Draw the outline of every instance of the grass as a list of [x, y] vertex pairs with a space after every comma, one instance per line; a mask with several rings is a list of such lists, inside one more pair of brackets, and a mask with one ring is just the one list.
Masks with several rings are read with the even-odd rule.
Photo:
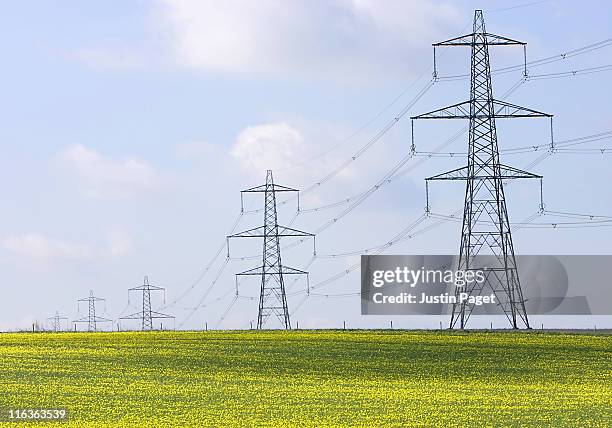
[[612, 335], [541, 333], [484, 333], [372, 331], [247, 331], [229, 332], [73, 333], [0, 334], [0, 407], [54, 408], [62, 405], [70, 410], [70, 421], [63, 426], [294, 426], [556, 426], [612, 426]]

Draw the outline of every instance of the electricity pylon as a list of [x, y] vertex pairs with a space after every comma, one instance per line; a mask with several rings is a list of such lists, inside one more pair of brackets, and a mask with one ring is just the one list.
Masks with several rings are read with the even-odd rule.
[[[411, 119], [469, 119], [469, 141], [467, 166], [427, 178], [426, 182], [434, 180], [466, 180], [466, 186], [462, 233], [458, 269], [463, 270], [482, 270], [485, 274], [485, 281], [481, 283], [474, 281], [463, 289], [457, 287], [455, 291], [456, 297], [461, 292], [479, 296], [487, 286], [493, 291], [504, 313], [514, 329], [518, 328], [517, 319], [521, 320], [526, 328], [530, 328], [517, 268], [504, 191], [504, 180], [524, 178], [542, 178], [542, 176], [500, 164], [495, 118], [553, 117], [548, 114], [494, 99], [492, 89], [489, 55], [489, 46], [521, 45], [525, 54], [525, 43], [486, 32], [482, 11], [477, 9], [474, 16], [473, 33], [434, 44], [434, 77], [438, 77], [435, 68], [435, 48], [443, 46], [471, 46], [471, 77], [470, 100], [416, 116]], [[465, 326], [475, 305], [465, 302], [453, 304], [449, 328], [454, 328], [458, 322], [462, 330]], [[485, 266], [479, 265], [475, 257], [479, 254], [488, 250], [494, 255], [495, 263]]]
[[267, 170], [266, 184], [241, 191], [241, 200], [244, 193], [265, 193], [264, 225], [228, 236], [228, 257], [229, 255], [229, 238], [263, 238], [263, 262], [261, 266], [236, 274], [238, 276], [256, 275], [261, 276], [261, 284], [257, 325], [257, 329], [262, 329], [270, 316], [275, 315], [286, 330], [291, 328], [290, 317], [288, 309], [284, 279], [284, 275], [291, 275], [308, 274], [308, 272], [283, 265], [281, 260], [280, 237], [314, 237], [314, 234], [279, 225], [277, 217], [276, 192], [298, 192], [298, 190], [283, 186], [274, 184], [272, 170]]
[[62, 330], [61, 325], [61, 321], [63, 320], [67, 320], [68, 318], [59, 315], [58, 311], [56, 311], [55, 315], [51, 317], [47, 318], [51, 322], [53, 331], [57, 332]]
[[88, 332], [93, 332], [97, 331], [97, 322], [112, 322], [112, 320], [105, 318], [96, 316], [96, 308], [95, 304], [99, 301], [106, 301], [102, 298], [95, 297], [92, 290], [90, 290], [90, 294], [88, 297], [84, 298], [78, 300], [78, 306], [82, 302], [88, 302], [88, 316], [78, 319], [74, 321], [75, 323], [82, 322], [88, 322]]
[[129, 293], [132, 291], [142, 291], [142, 311], [131, 314], [120, 318], [125, 320], [132, 319], [141, 319], [141, 327], [142, 331], [148, 331], [153, 330], [153, 319], [174, 319], [174, 316], [169, 315], [158, 312], [152, 310], [151, 303], [151, 291], [163, 291], [165, 288], [154, 286], [149, 284], [148, 276], [145, 275], [143, 285], [128, 289], [128, 302], [129, 300]]

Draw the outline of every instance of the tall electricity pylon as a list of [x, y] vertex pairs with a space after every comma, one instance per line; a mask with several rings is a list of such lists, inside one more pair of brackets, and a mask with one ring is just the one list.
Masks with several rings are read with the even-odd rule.
[[62, 331], [61, 325], [61, 321], [63, 320], [67, 320], [68, 318], [59, 315], [58, 311], [56, 311], [55, 315], [51, 317], [47, 318], [51, 322], [53, 331], [56, 332]]
[[95, 304], [99, 301], [106, 301], [102, 298], [95, 297], [92, 290], [90, 290], [90, 296], [78, 300], [78, 305], [81, 302], [88, 302], [88, 316], [78, 319], [74, 321], [75, 323], [82, 322], [88, 322], [88, 331], [93, 332], [97, 331], [97, 322], [112, 322], [112, 320], [96, 316], [96, 308]]
[[[489, 46], [521, 45], [525, 54], [525, 43], [486, 32], [482, 11], [477, 9], [474, 16], [473, 33], [434, 44], [434, 77], [438, 77], [435, 68], [435, 48], [445, 46], [471, 46], [471, 77], [470, 100], [416, 116], [411, 119], [469, 119], [469, 140], [467, 166], [427, 178], [426, 182], [437, 180], [466, 180], [466, 185], [462, 232], [458, 269], [463, 270], [483, 270], [486, 280], [479, 284], [476, 280], [463, 289], [457, 287], [454, 294], [465, 292], [471, 295], [480, 295], [487, 286], [492, 290], [504, 313], [514, 329], [518, 328], [517, 319], [521, 320], [526, 328], [530, 328], [516, 263], [504, 191], [504, 179], [543, 178], [539, 175], [501, 164], [499, 158], [495, 118], [552, 117], [548, 114], [494, 99], [492, 89], [489, 55]], [[463, 330], [475, 306], [465, 302], [453, 304], [449, 328], [455, 328], [457, 322]], [[491, 251], [495, 262], [491, 265], [480, 265], [475, 257], [482, 252], [487, 253]], [[525, 58], [525, 77], [527, 76]]]
[[148, 276], [145, 275], [143, 285], [128, 289], [128, 302], [129, 300], [129, 293], [132, 291], [142, 291], [142, 311], [120, 318], [125, 320], [132, 319], [141, 319], [141, 327], [142, 331], [148, 331], [153, 330], [153, 319], [174, 319], [174, 316], [169, 315], [158, 312], [152, 310], [151, 303], [151, 291], [163, 291], [165, 288], [154, 286], [149, 284]]
[[308, 274], [308, 272], [283, 265], [281, 261], [280, 237], [311, 237], [315, 235], [278, 224], [277, 214], [276, 193], [283, 192], [298, 192], [298, 190], [283, 186], [274, 184], [272, 170], [267, 170], [266, 184], [241, 191], [241, 200], [245, 193], [265, 193], [264, 225], [228, 236], [228, 257], [229, 255], [229, 238], [263, 238], [263, 262], [261, 266], [240, 273], [236, 276], [261, 275], [261, 284], [257, 325], [257, 329], [262, 329], [271, 315], [275, 315], [285, 329], [291, 329], [290, 317], [288, 309], [284, 279], [284, 275]]

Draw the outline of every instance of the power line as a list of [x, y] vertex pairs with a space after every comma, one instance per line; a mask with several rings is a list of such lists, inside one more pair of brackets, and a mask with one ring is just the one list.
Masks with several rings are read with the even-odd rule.
[[[562, 53], [547, 57], [527, 62], [527, 65], [536, 66], [566, 59], [571, 57], [588, 53], [600, 49], [604, 48], [612, 44], [612, 39], [605, 39], [600, 41]], [[377, 135], [381, 137], [386, 133], [385, 129], [391, 125], [397, 122], [396, 118], [405, 115], [408, 108], [416, 103], [422, 96], [421, 92], [435, 83], [430, 81], [400, 112], [396, 117], [388, 123]], [[361, 193], [331, 204], [316, 208], [308, 209], [301, 209], [300, 212], [313, 212], [335, 207], [352, 201], [368, 192], [367, 190]], [[340, 167], [307, 188], [301, 193], [306, 193], [320, 186], [326, 181], [337, 174], [344, 167]], [[379, 140], [375, 137], [363, 146], [347, 161], [341, 165], [347, 165], [360, 156], [374, 143]], [[506, 67], [493, 71], [493, 73], [501, 71], [514, 71], [523, 67], [523, 64]], [[508, 92], [512, 92], [525, 81], [522, 79]], [[244, 213], [251, 213], [262, 212], [259, 208], [258, 210], [244, 211]], [[287, 203], [294, 198], [291, 198], [279, 204], [283, 205]], [[470, 75], [449, 76], [466, 78]], [[444, 80], [444, 77], [438, 77], [437, 80]], [[501, 97], [504, 99], [510, 94]], [[209, 270], [205, 268], [205, 273]]]
[[[371, 193], [372, 189], [378, 190], [381, 186], [379, 184], [380, 182], [387, 183], [390, 182], [382, 180], [367, 191], [349, 198], [347, 198], [337, 202], [313, 209], [303, 209], [299, 212], [313, 212], [328, 208], [333, 208], [351, 202], [355, 199]], [[561, 60], [568, 57], [592, 51], [607, 46], [607, 41], [606, 44], [598, 44], [592, 45], [586, 48], [579, 49], [563, 54], [558, 58], [550, 57], [550, 61], [545, 59], [529, 62], [533, 65], [548, 63], [554, 60]], [[358, 263], [328, 279], [314, 285], [312, 289], [325, 285], [347, 274], [358, 267]], [[530, 225], [533, 227], [539, 227], [543, 225], [531, 222], [541, 214], [538, 213], [531, 216], [528, 221], [516, 224], [515, 228], [526, 227]], [[356, 252], [347, 252], [335, 254], [317, 256], [316, 258], [349, 256], [356, 255]], [[551, 154], [546, 153], [535, 160], [532, 164], [536, 164], [540, 162]], [[592, 72], [605, 69], [604, 67], [597, 67], [599, 68], [585, 69], [582, 71], [586, 72]], [[338, 218], [335, 218], [324, 224], [324, 227], [332, 224], [338, 221]], [[557, 74], [570, 74], [577, 75], [576, 71], [569, 73], [565, 72]], [[300, 305], [308, 299], [308, 294], [302, 301]], [[533, 77], [543, 78], [545, 76], [535, 75]], [[291, 293], [293, 295], [302, 293], [301, 292]], [[550, 148], [550, 144], [542, 145]], [[370, 247], [370, 249], [376, 249], [376, 247]], [[530, 152], [533, 147], [529, 147]], [[350, 293], [346, 295], [356, 295]], [[394, 173], [392, 177], [396, 176]], [[403, 158], [400, 163], [404, 160]]]
[[[168, 304], [161, 307], [160, 310], [165, 310], [165, 309], [173, 306], [181, 300], [192, 290], [200, 283], [226, 248], [227, 242], [225, 238], [222, 243], [216, 252], [198, 276], [178, 297], [173, 300]], [[229, 231], [229, 234], [233, 233], [239, 224], [241, 219], [245, 212], [241, 211], [233, 223]], [[227, 260], [224, 262], [227, 263]]]
[[[427, 227], [415, 232], [411, 233], [415, 228], [428, 218], [423, 214], [398, 233], [395, 235], [384, 244], [368, 249], [371, 254], [379, 254], [389, 248], [398, 244], [399, 243], [412, 238], [420, 234], [424, 230], [428, 230]], [[294, 295], [308, 293], [309, 291], [318, 289], [343, 277], [360, 267], [360, 261], [327, 278], [309, 287], [309, 290], [300, 290], [287, 295]]]
[[215, 328], [218, 328], [225, 319], [231, 309], [234, 305], [238, 299], [238, 298], [237, 294], [231, 301], [229, 305], [223, 313], [216, 325]]
[[382, 244], [362, 249], [342, 252], [331, 254], [317, 254], [316, 258], [339, 258], [373, 253], [377, 253], [392, 246], [400, 239], [406, 236], [410, 236], [409, 233], [424, 221], [426, 220], [426, 214], [423, 214], [415, 220], [389, 240]]
[[[428, 232], [448, 222], [449, 220], [445, 218], [438, 219], [430, 224], [414, 232], [406, 234], [406, 235], [398, 239], [392, 239], [389, 241], [396, 245]], [[348, 275], [360, 267], [360, 263], [356, 263], [324, 280], [317, 283], [310, 287], [310, 290], [315, 290], [330, 284]], [[540, 163], [551, 155], [551, 152], [546, 152], [527, 165], [526, 168], [532, 168]], [[291, 295], [296, 295], [306, 293], [305, 289], [295, 292], [289, 294]], [[525, 222], [532, 221], [535, 217], [530, 216]], [[452, 215], [456, 216], [462, 211], [458, 210]], [[301, 303], [302, 305], [308, 299], [304, 299]], [[384, 249], [377, 253], [379, 255]], [[513, 183], [508, 183], [507, 186]], [[522, 227], [515, 227], [519, 229]]]
[[[371, 140], [361, 148], [346, 162], [323, 178], [306, 189], [303, 193], [313, 190], [318, 187], [338, 173], [353, 161], [364, 153], [370, 146], [376, 142], [397, 122], [396, 118], [400, 115], [404, 116], [408, 106], [414, 105], [424, 94], [422, 89], [396, 117], [391, 121]], [[528, 62], [527, 64], [533, 66], [566, 59], [566, 58], [587, 53], [599, 49], [606, 47], [612, 43], [612, 39], [606, 39], [595, 43], [560, 54]], [[213, 257], [213, 258], [193, 283], [176, 299], [166, 306], [166, 308], [175, 304], [194, 288], [195, 288], [208, 272], [225, 247], [225, 241]], [[315, 212], [343, 205], [351, 202], [369, 193], [370, 189], [361, 193], [330, 204], [316, 208], [301, 210], [301, 212]], [[519, 69], [522, 65], [517, 65], [498, 70], [496, 71], [507, 71]], [[241, 213], [254, 213], [262, 211], [258, 209]], [[429, 82], [425, 88], [429, 88], [435, 82]], [[389, 106], [385, 107], [384, 111], [395, 102], [392, 102]], [[280, 202], [285, 205], [289, 200]], [[355, 133], [356, 135], [362, 130], [358, 129]], [[439, 77], [438, 80], [442, 80], [446, 78]], [[376, 118], [380, 116], [381, 112], [376, 115]], [[468, 77], [468, 75], [463, 75], [463, 77]], [[414, 85], [415, 81], [410, 86]], [[243, 260], [247, 258], [240, 258]]]
[[[612, 38], [608, 38], [588, 45], [571, 50], [566, 52], [535, 60], [525, 62], [492, 70], [490, 74], [495, 75], [504, 74], [522, 69], [526, 66], [530, 68], [538, 67], [549, 64], [554, 62], [563, 61], [569, 58], [590, 53], [597, 50], [605, 48], [612, 45]], [[461, 74], [457, 75], [454, 75], [438, 77], [438, 81], [447, 81], [466, 80], [470, 78], [470, 74]], [[525, 78], [529, 79], [530, 72]]]
[[533, 1], [528, 3], [524, 3], [512, 6], [502, 8], [492, 9], [486, 9], [485, 11], [488, 13], [494, 13], [517, 9], [520, 8], [524, 8], [542, 4], [550, 2], [550, 0], [539, 0], [537, 1]]
[[[558, 58], [555, 56], [529, 62], [530, 65], [545, 64], [543, 63], [553, 62], [553, 59], [558, 61], [569, 57], [593, 51], [607, 46], [610, 39], [604, 41], [571, 51], [564, 54], [560, 54]], [[332, 204], [328, 204], [328, 206], [313, 209], [301, 210], [297, 212], [295, 218], [302, 212], [313, 212], [342, 205], [361, 197], [371, 193], [371, 189], [369, 190], [354, 196]], [[177, 299], [168, 306], [175, 304], [179, 300], [188, 292], [196, 286], [210, 269], [210, 267], [218, 258], [224, 247], [223, 245], [197, 280]], [[328, 175], [318, 182], [311, 186], [313, 189], [320, 186], [324, 182], [331, 178], [329, 173]], [[337, 219], [338, 218], [332, 220], [325, 225], [323, 230], [339, 220]], [[347, 165], [354, 161], [354, 156], [345, 164]], [[364, 152], [360, 150], [355, 153], [361, 156]], [[394, 117], [394, 120], [388, 123], [395, 123], [398, 121]], [[376, 186], [372, 186], [377, 190], [382, 186]], [[295, 245], [304, 241], [300, 240], [295, 242]], [[238, 258], [244, 260], [249, 259], [246, 257]], [[262, 210], [254, 210], [251, 212], [259, 212]], [[367, 150], [368, 144], [367, 144], [363, 147]], [[519, 68], [516, 65], [513, 70]], [[283, 204], [289, 201], [283, 201], [282, 204]], [[386, 131], [384, 131], [381, 136], [382, 137]], [[249, 213], [251, 211], [245, 211], [245, 213]], [[497, 70], [501, 72], [506, 70]], [[418, 93], [416, 97], [420, 98]], [[332, 175], [336, 175], [332, 171]], [[549, 59], [551, 61], [545, 61]], [[388, 181], [382, 183], [388, 183]], [[408, 171], [403, 171], [404, 173]]]
[[606, 147], [599, 147], [601, 148], [587, 149], [561, 149], [557, 151], [557, 153], [566, 154], [572, 154], [595, 155], [603, 155], [612, 153], [612, 148]]
[[[511, 224], [525, 228], [574, 228], [582, 226], [589, 227], [593, 227], [593, 225], [600, 226], [600, 227], [605, 225], [612, 226], [612, 218], [605, 220], [590, 220], [571, 222], [514, 222]], [[434, 218], [438, 218], [463, 223], [462, 219], [453, 215], [447, 215], [436, 213], [429, 213]], [[493, 225], [496, 222], [489, 220], [480, 220], [480, 222]]]
[[393, 119], [391, 120], [376, 134], [364, 145], [358, 150], [348, 159], [315, 183], [307, 187], [302, 193], [305, 194], [309, 193], [318, 188], [333, 178], [343, 170], [358, 159], [365, 153], [375, 144], [405, 116], [408, 112], [427, 92], [435, 83], [435, 79], [431, 79], [417, 94], [401, 111], [397, 113]]
[[[425, 70], [416, 77], [416, 78], [389, 103], [382, 109], [377, 112], [372, 118], [367, 121], [351, 134], [340, 142], [331, 146], [331, 147], [320, 153], [311, 157], [305, 161], [297, 164], [293, 164], [280, 170], [285, 170], [295, 166], [303, 166], [308, 164], [312, 161], [320, 158], [330, 153], [334, 150], [347, 142], [359, 134], [373, 123], [394, 105], [417, 83], [430, 71]], [[459, 33], [462, 33], [465, 29], [469, 27], [469, 24], [462, 28]]]
[[548, 210], [544, 210], [544, 214], [549, 214], [554, 215], [560, 217], [577, 218], [600, 219], [608, 219], [612, 220], [612, 216], [601, 215], [581, 213], [567, 212]]
[[528, 76], [528, 80], [536, 80], [555, 79], [569, 77], [574, 77], [578, 76], [594, 74], [608, 71], [612, 71], [612, 64], [600, 66], [578, 69], [552, 73], [547, 73], [532, 75]]
[[214, 286], [218, 281], [226, 267], [229, 261], [229, 258], [226, 258], [209, 285], [205, 291], [203, 295], [196, 304], [190, 311], [188, 314], [179, 325], [180, 329], [200, 308], [204, 307], [204, 302], [206, 298]]
[[[612, 138], [612, 130], [608, 130], [599, 133], [582, 136], [564, 140], [559, 140], [554, 142], [554, 152], [564, 152], [564, 150], [571, 150], [566, 148]], [[524, 146], [512, 148], [500, 149], [498, 153], [506, 155], [520, 154], [536, 152], [544, 150], [548, 151], [552, 148], [550, 143], [546, 143], [542, 144], [537, 144], [528, 146]], [[466, 156], [467, 152], [457, 151], [459, 152], [421, 151], [416, 151], [414, 156], [435, 157], [449, 157]], [[602, 149], [588, 149], [600, 151]]]
[[385, 107], [379, 111], [362, 125], [358, 127], [355, 131], [338, 143], [334, 144], [322, 152], [311, 157], [301, 162], [292, 164], [284, 168], [278, 169], [282, 171], [296, 167], [303, 167], [308, 165], [313, 161], [321, 158], [327, 155], [346, 143], [361, 133], [377, 120], [394, 105], [428, 73], [428, 70], [422, 73], [403, 90], [389, 103]]
[[195, 309], [202, 309], [223, 300], [230, 295], [234, 295], [234, 290], [229, 289], [226, 293], [221, 294], [221, 295], [206, 302], [204, 302], [198, 306], [197, 307], [193, 306], [187, 307], [175, 307], [176, 310], [183, 310], [192, 311]]
[[[363, 202], [372, 194], [405, 174], [421, 165], [425, 160], [421, 159], [406, 169], [398, 173], [395, 173], [414, 156], [415, 152], [411, 150], [409, 154], [405, 156], [389, 171], [385, 175], [382, 179], [368, 189], [352, 196], [335, 202], [322, 205], [318, 207], [304, 209], [300, 209], [300, 213], [316, 212], [340, 206], [356, 201], [346, 212], [340, 215], [340, 218], [347, 214]], [[467, 132], [468, 128], [464, 127], [447, 140], [435, 149], [438, 150], [449, 145]], [[506, 99], [524, 83], [525, 79], [521, 79], [513, 85], [502, 95], [501, 99]], [[338, 218], [329, 221], [321, 226], [316, 232], [319, 233], [336, 222]]]

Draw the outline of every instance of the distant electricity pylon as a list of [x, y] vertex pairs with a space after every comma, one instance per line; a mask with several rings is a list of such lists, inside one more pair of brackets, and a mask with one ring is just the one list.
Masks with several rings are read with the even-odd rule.
[[80, 302], [88, 302], [88, 316], [78, 319], [73, 322], [77, 323], [82, 322], [87, 322], [88, 326], [88, 331], [93, 332], [97, 331], [97, 323], [102, 322], [112, 322], [112, 320], [105, 318], [96, 316], [96, 302], [101, 301], [106, 301], [102, 298], [95, 297], [92, 290], [90, 290], [90, 294], [88, 297], [84, 298], [78, 300], [78, 305], [80, 305]]
[[61, 322], [63, 320], [67, 320], [68, 318], [59, 315], [58, 311], [56, 311], [55, 315], [51, 317], [47, 318], [51, 323], [53, 332], [57, 332], [62, 331]]
[[[286, 330], [291, 328], [290, 317], [288, 309], [284, 279], [284, 275], [295, 275], [304, 274], [308, 276], [308, 272], [283, 265], [281, 261], [280, 237], [314, 237], [314, 234], [279, 225], [277, 218], [276, 193], [283, 192], [299, 192], [295, 189], [275, 184], [274, 185], [272, 171], [267, 170], [266, 184], [241, 191], [241, 201], [244, 193], [265, 193], [264, 225], [228, 236], [228, 257], [229, 255], [229, 238], [263, 238], [263, 262], [261, 266], [240, 273], [236, 276], [243, 276], [254, 275], [261, 276], [261, 284], [257, 325], [257, 329], [262, 329], [270, 316], [275, 315]], [[298, 211], [299, 209], [299, 195], [298, 197]]]
[[[470, 100], [416, 116], [411, 119], [469, 119], [469, 141], [467, 166], [427, 178], [426, 183], [435, 180], [463, 180], [467, 182], [466, 188], [459, 262], [459, 270], [484, 270], [486, 281], [479, 283], [475, 280], [463, 289], [456, 288], [455, 293], [465, 292], [471, 295], [479, 295], [487, 285], [491, 288], [504, 312], [514, 329], [518, 328], [517, 317], [521, 319], [526, 328], [530, 328], [516, 263], [502, 180], [524, 178], [543, 178], [539, 175], [501, 164], [499, 158], [495, 118], [552, 117], [552, 115], [493, 99], [488, 46], [501, 45], [521, 45], [525, 54], [525, 43], [486, 32], [482, 11], [475, 10], [473, 33], [434, 44], [434, 77], [438, 77], [435, 62], [435, 48], [441, 46], [471, 46], [471, 77]], [[475, 306], [465, 301], [453, 304], [449, 328], [454, 328], [458, 322], [463, 330]], [[480, 266], [474, 258], [484, 249], [488, 249], [493, 253], [495, 261], [492, 266]], [[525, 60], [525, 78], [527, 73]]]
[[129, 301], [129, 293], [132, 291], [142, 291], [142, 311], [131, 314], [120, 318], [126, 320], [141, 319], [141, 327], [142, 331], [148, 331], [153, 330], [153, 319], [174, 319], [174, 316], [169, 315], [158, 312], [152, 310], [151, 303], [151, 291], [164, 291], [164, 288], [155, 286], [149, 284], [148, 276], [145, 275], [143, 285], [128, 289], [128, 303]]

